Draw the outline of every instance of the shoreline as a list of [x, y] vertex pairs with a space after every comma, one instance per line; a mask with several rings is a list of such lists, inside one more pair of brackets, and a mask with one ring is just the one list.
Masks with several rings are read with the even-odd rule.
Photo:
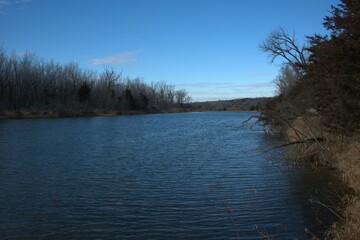
[[128, 110], [124, 111], [99, 109], [93, 110], [80, 110], [76, 111], [70, 110], [66, 111], [46, 110], [27, 110], [9, 111], [5, 111], [0, 114], [0, 120], [10, 120], [33, 119], [44, 119], [67, 118], [87, 117], [108, 116], [119, 116], [123, 115], [127, 116], [134, 115], [160, 114], [170, 113], [201, 112], [250, 112], [255, 113], [259, 111], [251, 110], [238, 110], [234, 109], [224, 110], [203, 110], [187, 108], [171, 108], [166, 110], [160, 111]]
[[[357, 239], [360, 233], [360, 185], [359, 181], [360, 177], [360, 136], [356, 135], [352, 136], [346, 136], [325, 131], [318, 116], [309, 117], [303, 116], [296, 119], [287, 127], [283, 133], [285, 140], [289, 143], [302, 143], [300, 144], [287, 145], [287, 150], [286, 152], [287, 158], [292, 160], [294, 165], [309, 165], [315, 168], [332, 170], [336, 170], [336, 180], [334, 177], [334, 182], [342, 186], [341, 192], [339, 192], [337, 205], [329, 206], [324, 206], [337, 215], [338, 220], [328, 227], [327, 235], [324, 239]], [[313, 141], [304, 142], [309, 139]]]
[[0, 115], [0, 120], [31, 119], [38, 119], [61, 118], [84, 117], [106, 116], [125, 115], [131, 115], [146, 114], [145, 112], [135, 111], [129, 111], [123, 112], [111, 110], [96, 110], [88, 111], [84, 110], [74, 111], [63, 111], [43, 110], [21, 110], [17, 111], [7, 111], [1, 114]]
[[171, 108], [166, 110], [160, 111], [129, 110], [124, 111], [112, 110], [99, 109], [91, 110], [76, 110], [78, 111], [72, 110], [61, 111], [53, 110], [27, 110], [9, 111], [5, 111], [0, 114], [0, 120], [12, 120], [31, 119], [35, 119], [68, 118], [85, 117], [108, 116], [135, 115], [157, 114], [168, 113], [172, 113], [189, 112], [193, 111], [191, 109], [179, 108]]

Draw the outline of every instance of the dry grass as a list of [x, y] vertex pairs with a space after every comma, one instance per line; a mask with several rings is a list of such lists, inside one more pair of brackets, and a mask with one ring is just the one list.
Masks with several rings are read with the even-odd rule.
[[286, 131], [287, 138], [289, 142], [296, 141], [300, 141], [312, 138], [324, 137], [323, 136], [324, 131], [323, 131], [320, 118], [317, 116], [312, 116], [310, 117], [299, 117], [289, 124], [288, 128]]
[[336, 165], [337, 168], [342, 172], [342, 176], [344, 180], [348, 183], [349, 187], [353, 189], [357, 194], [360, 194], [360, 142], [355, 140], [349, 142], [349, 144], [344, 144], [342, 151], [335, 153]]
[[[327, 239], [360, 239], [360, 136], [350, 138], [343, 136], [331, 134], [322, 129], [321, 122], [319, 117], [314, 116], [309, 118], [298, 118], [290, 124], [286, 132], [287, 142], [300, 142], [289, 147], [290, 158], [295, 160], [295, 164], [310, 164], [320, 166], [330, 166], [336, 168], [344, 182], [344, 192], [349, 193], [343, 197], [342, 206], [338, 206], [341, 210], [341, 217], [338, 222], [333, 224], [332, 228], [329, 233]], [[304, 143], [301, 142], [308, 139], [317, 139], [318, 137], [325, 141], [311, 141]]]
[[332, 229], [329, 235], [329, 239], [344, 239], [355, 240], [359, 239], [360, 233], [360, 201], [359, 196], [352, 196], [347, 199], [343, 213], [344, 218], [345, 220], [339, 222], [334, 224], [333, 225]]
[[285, 136], [289, 143], [299, 143], [289, 146], [288, 150], [288, 154], [290, 158], [294, 160], [294, 164], [297, 165], [309, 164], [316, 165], [328, 165], [328, 159], [324, 150], [323, 142], [320, 141], [320, 139], [324, 139], [324, 131], [323, 131], [320, 118], [317, 116], [313, 116], [309, 117], [300, 117], [288, 125]]
[[335, 166], [340, 170], [343, 179], [347, 185], [353, 192], [351, 195], [344, 197], [344, 203], [343, 216], [344, 220], [333, 226], [332, 235], [332, 239], [359, 239], [360, 235], [360, 143], [358, 139], [350, 139], [338, 137], [336, 141], [332, 141], [333, 145], [332, 147], [328, 146], [328, 150], [333, 153]]

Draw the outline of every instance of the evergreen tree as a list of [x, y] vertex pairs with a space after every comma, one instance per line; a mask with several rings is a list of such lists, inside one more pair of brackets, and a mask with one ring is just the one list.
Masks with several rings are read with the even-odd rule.
[[351, 133], [360, 129], [360, 25], [360, 1], [356, 0], [344, 0], [336, 7], [332, 5], [332, 15], [325, 17], [324, 27], [330, 32], [330, 36], [323, 36], [317, 35], [309, 37], [311, 45], [309, 49], [310, 53], [310, 63], [307, 68], [307, 75], [304, 80], [308, 82], [314, 87], [316, 95], [317, 110], [322, 114], [325, 123], [329, 128], [329, 130], [347, 133]]

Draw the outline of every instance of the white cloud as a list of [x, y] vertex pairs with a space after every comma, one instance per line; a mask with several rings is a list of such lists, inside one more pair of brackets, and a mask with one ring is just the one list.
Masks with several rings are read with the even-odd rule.
[[213, 82], [207, 82], [198, 82], [184, 83], [176, 84], [176, 86], [181, 87], [185, 87], [194, 101], [200, 101], [227, 100], [240, 98], [251, 97], [264, 97], [273, 96], [274, 90], [274, 84], [271, 82], [246, 82], [242, 83], [238, 82], [219, 82], [221, 81]]
[[260, 77], [271, 77], [275, 74], [272, 72], [259, 72], [255, 73], [249, 76], [251, 80], [252, 79]]
[[16, 0], [15, 3], [18, 4], [25, 4], [31, 2], [31, 0]]
[[138, 61], [137, 57], [139, 53], [139, 51], [126, 51], [128, 52], [124, 52], [108, 57], [100, 58], [96, 58], [91, 61], [93, 65], [120, 65], [120, 66], [132, 64]]
[[182, 83], [176, 84], [177, 86], [182, 87], [192, 87], [196, 88], [213, 87], [219, 87], [231, 85], [234, 84], [231, 82], [192, 82], [188, 83]]
[[190, 83], [185, 83], [177, 84], [177, 86], [184, 87], [198, 88], [211, 87], [215, 87], [221, 89], [225, 89], [244, 88], [252, 88], [256, 89], [261, 88], [265, 88], [272, 87], [274, 84], [271, 82], [267, 82], [249, 83], [241, 84], [233, 82], [194, 82]]
[[0, 12], [4, 13], [4, 10], [7, 8], [11, 6], [17, 6], [24, 7], [33, 0], [0, 0]]
[[0, 9], [2, 9], [9, 5], [10, 3], [10, 1], [8, 0], [0, 0]]

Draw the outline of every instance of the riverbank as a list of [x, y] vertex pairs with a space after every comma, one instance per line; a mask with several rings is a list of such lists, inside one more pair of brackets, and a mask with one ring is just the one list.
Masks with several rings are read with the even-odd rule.
[[9, 119], [27, 119], [50, 118], [60, 118], [77, 117], [81, 117], [104, 116], [110, 116], [126, 114], [128, 115], [141, 114], [145, 114], [145, 112], [136, 111], [132, 111], [122, 112], [110, 110], [95, 110], [87, 111], [83, 110], [79, 111], [64, 111], [48, 110], [34, 111], [20, 110], [18, 111], [7, 111], [0, 114], [0, 119], [4, 120]]
[[58, 118], [81, 117], [107, 116], [126, 115], [139, 115], [148, 114], [165, 113], [169, 113], [186, 112], [191, 110], [184, 108], [168, 108], [170, 109], [159, 111], [154, 111], [132, 110], [121, 111], [113, 110], [98, 109], [92, 110], [80, 110], [76, 111], [72, 110], [65, 110], [61, 111], [57, 110], [29, 110], [9, 111], [5, 111], [0, 114], [0, 120], [17, 119], [29, 119], [52, 118]]
[[327, 155], [332, 162], [333, 166], [340, 171], [343, 180], [347, 187], [347, 194], [344, 195], [342, 199], [342, 205], [340, 211], [342, 216], [339, 222], [332, 225], [332, 238], [337, 239], [358, 239], [360, 235], [360, 136], [348, 138], [345, 136], [329, 136], [329, 138], [324, 145]]
[[[186, 105], [182, 107], [173, 107], [165, 109], [159, 110], [154, 109], [146, 111], [147, 110], [125, 110], [121, 111], [117, 110], [97, 109], [91, 110], [54, 110], [50, 109], [46, 110], [29, 110], [7, 111], [0, 111], [0, 120], [13, 119], [27, 119], [50, 118], [57, 118], [80, 117], [109, 116], [122, 115], [135, 115], [152, 114], [169, 113], [192, 112], [226, 111], [237, 112], [257, 112], [259, 111], [248, 106], [225, 108], [203, 108], [198, 106], [199, 103], [192, 103]], [[224, 102], [232, 102], [230, 101], [221, 101]], [[208, 102], [204, 102], [205, 106]]]
[[338, 222], [334, 223], [330, 226], [326, 239], [357, 239], [360, 234], [360, 140], [360, 136], [356, 135], [351, 137], [332, 133], [326, 130], [321, 123], [319, 116], [313, 116], [307, 117], [303, 116], [296, 119], [289, 125], [283, 133], [288, 142], [287, 151], [288, 158], [295, 164], [310, 164], [318, 168], [326, 168], [330, 167], [337, 170], [339, 175], [339, 179], [342, 179], [344, 186], [342, 191], [339, 195], [340, 204], [333, 206], [325, 206], [331, 211], [335, 213], [339, 218]]
[[197, 111], [258, 111], [265, 103], [269, 98], [261, 97], [259, 98], [244, 98], [228, 100], [209, 101], [201, 102], [196, 102], [190, 103], [191, 107]]

